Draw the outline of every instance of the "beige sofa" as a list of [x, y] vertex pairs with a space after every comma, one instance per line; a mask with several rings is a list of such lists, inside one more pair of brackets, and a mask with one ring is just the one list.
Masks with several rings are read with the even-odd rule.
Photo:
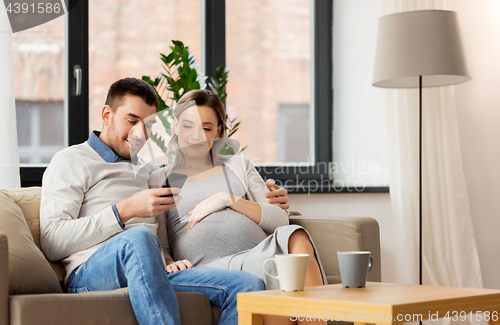
[[[6, 190], [0, 190], [0, 325], [15, 324], [32, 325], [57, 324], [137, 324], [129, 300], [126, 288], [112, 291], [93, 292], [78, 294], [63, 293], [61, 286], [65, 274], [61, 262], [48, 262], [40, 249], [39, 211], [41, 192], [39, 187]], [[336, 252], [346, 250], [370, 250], [374, 261], [374, 266], [368, 277], [369, 281], [380, 281], [380, 251], [378, 222], [371, 218], [323, 218], [291, 217], [291, 222], [305, 227], [311, 234], [319, 252], [329, 283], [339, 283], [340, 279]], [[220, 315], [220, 309], [211, 305], [208, 299], [203, 295], [195, 293], [177, 293], [183, 325], [194, 325], [215, 324]]]

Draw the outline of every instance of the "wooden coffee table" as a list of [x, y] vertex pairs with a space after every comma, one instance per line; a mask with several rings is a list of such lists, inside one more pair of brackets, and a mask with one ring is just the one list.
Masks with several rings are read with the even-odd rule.
[[306, 319], [327, 320], [325, 319], [353, 322], [357, 325], [369, 323], [378, 324], [399, 324], [412, 321], [431, 320], [448, 317], [453, 320], [466, 318], [468, 319], [487, 320], [491, 323], [500, 324], [500, 290], [410, 285], [372, 282], [368, 282], [365, 288], [345, 288], [339, 284], [306, 288], [303, 292], [283, 292], [279, 290], [271, 290], [238, 294], [237, 305], [239, 316], [239, 325], [262, 325], [262, 315], [275, 315], [286, 316], [299, 320]]

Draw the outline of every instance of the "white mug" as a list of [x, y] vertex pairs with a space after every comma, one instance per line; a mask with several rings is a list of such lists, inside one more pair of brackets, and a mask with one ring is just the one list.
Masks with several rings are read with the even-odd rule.
[[[276, 254], [275, 258], [271, 258], [264, 261], [263, 265], [264, 271], [267, 275], [275, 279], [279, 280], [281, 291], [303, 291], [305, 282], [309, 258], [309, 254]], [[271, 260], [276, 264], [278, 276], [270, 275], [265, 268], [266, 263], [270, 262]]]

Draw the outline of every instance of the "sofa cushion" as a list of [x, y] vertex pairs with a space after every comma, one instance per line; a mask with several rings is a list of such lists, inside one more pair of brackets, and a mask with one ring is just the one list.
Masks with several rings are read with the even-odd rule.
[[[39, 216], [41, 196], [41, 187], [29, 187], [27, 188], [21, 188], [9, 189], [8, 193], [13, 200], [22, 210], [24, 217], [32, 235], [34, 242], [43, 253], [40, 242], [40, 221]], [[60, 261], [55, 262], [49, 261], [49, 263], [56, 274], [58, 278], [59, 282], [63, 282], [66, 274], [64, 267]]]
[[41, 196], [41, 187], [30, 187], [28, 188], [19, 188], [11, 189], [7, 190], [7, 193], [12, 199], [20, 208], [22, 212], [33, 238], [34, 242], [38, 247], [41, 251], [40, 236], [40, 223], [39, 216]]
[[56, 275], [51, 268], [40, 249], [35, 245], [33, 238], [23, 215], [21, 208], [16, 204], [5, 190], [0, 190], [0, 230], [7, 235], [9, 251], [9, 294], [50, 293], [58, 293], [62, 292]]
[[[67, 324], [69, 318], [72, 325], [102, 324], [137, 325], [130, 302], [127, 288], [108, 291], [96, 291], [77, 294], [24, 295], [10, 296], [10, 324], [36, 325]], [[217, 324], [216, 319], [220, 318], [220, 308], [212, 306], [206, 296], [200, 293], [192, 292], [176, 292], [179, 307], [181, 323], [185, 325], [210, 325]]]

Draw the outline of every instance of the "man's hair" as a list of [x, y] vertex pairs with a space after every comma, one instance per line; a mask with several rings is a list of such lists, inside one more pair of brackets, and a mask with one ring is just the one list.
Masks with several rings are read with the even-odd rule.
[[144, 100], [145, 103], [150, 106], [155, 106], [158, 110], [159, 103], [155, 89], [151, 85], [144, 81], [139, 79], [130, 77], [131, 78], [127, 78], [121, 79], [115, 82], [110, 86], [105, 103], [107, 105], [115, 112], [117, 108], [123, 105], [126, 96], [130, 95], [139, 97]]

